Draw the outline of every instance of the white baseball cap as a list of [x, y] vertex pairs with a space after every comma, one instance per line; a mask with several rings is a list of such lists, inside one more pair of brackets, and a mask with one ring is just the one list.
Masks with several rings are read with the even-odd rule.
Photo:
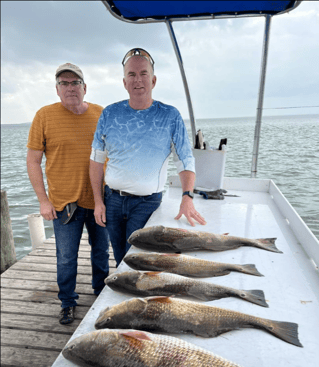
[[65, 63], [65, 64], [59, 66], [56, 71], [55, 77], [57, 78], [61, 73], [65, 71], [69, 71], [75, 74], [81, 78], [84, 82], [84, 78], [83, 73], [79, 67], [73, 64], [69, 63]]

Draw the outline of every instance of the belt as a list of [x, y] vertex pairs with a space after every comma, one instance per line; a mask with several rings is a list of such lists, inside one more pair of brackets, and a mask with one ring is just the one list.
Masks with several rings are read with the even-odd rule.
[[126, 196], [137, 197], [141, 197], [148, 196], [150, 195], [137, 195], [125, 192], [126, 191], [112, 189], [111, 188], [112, 192], [116, 192], [117, 193], [121, 196]]

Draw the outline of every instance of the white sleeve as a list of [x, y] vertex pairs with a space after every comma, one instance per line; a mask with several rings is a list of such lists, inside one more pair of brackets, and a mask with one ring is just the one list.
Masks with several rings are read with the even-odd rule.
[[105, 161], [107, 157], [107, 151], [105, 150], [103, 151], [92, 148], [90, 158], [93, 161], [100, 163], [105, 163]]

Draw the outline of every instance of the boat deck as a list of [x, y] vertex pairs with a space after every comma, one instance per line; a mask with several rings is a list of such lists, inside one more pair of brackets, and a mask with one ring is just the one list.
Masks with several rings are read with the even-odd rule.
[[[86, 314], [96, 299], [91, 286], [91, 275], [90, 248], [87, 235], [84, 233], [81, 240], [78, 263], [77, 290], [79, 297], [75, 321], [69, 325], [60, 325], [57, 318], [61, 308], [61, 303], [57, 296], [58, 290], [56, 279], [55, 237], [51, 237], [22, 259], [16, 263], [1, 275], [1, 366], [32, 366], [36, 367], [41, 366], [46, 367], [51, 366]], [[111, 252], [110, 273], [115, 272], [115, 260]]]
[[[251, 247], [242, 247], [235, 250], [216, 253], [206, 251], [189, 253], [189, 255], [220, 262], [240, 264], [254, 264], [265, 277], [258, 277], [234, 272], [226, 276], [203, 279], [206, 281], [243, 290], [260, 289], [264, 291], [269, 308], [262, 307], [236, 298], [226, 298], [205, 303], [209, 305], [221, 307], [273, 320], [299, 323], [299, 338], [303, 348], [289, 344], [263, 331], [255, 329], [234, 330], [214, 338], [205, 338], [189, 335], [174, 335], [213, 352], [244, 367], [303, 367], [314, 367], [318, 365], [319, 357], [319, 277], [318, 273], [319, 243], [271, 180], [241, 179], [228, 179], [224, 178], [224, 188], [231, 194], [239, 195], [239, 197], [225, 197], [225, 200], [204, 200], [200, 195], [195, 195], [194, 203], [197, 210], [205, 217], [207, 224], [204, 226], [196, 225], [195, 230], [253, 238], [266, 238], [277, 237], [276, 245], [283, 253], [275, 253]], [[164, 196], [162, 205], [152, 216], [146, 226], [161, 225], [178, 228], [193, 229], [184, 218], [178, 221], [173, 220], [179, 209], [181, 194], [181, 188], [175, 187], [177, 182], [172, 179], [171, 186]], [[106, 286], [75, 332], [73, 338], [94, 330], [94, 323], [103, 308], [117, 304], [135, 296], [114, 291]], [[61, 354], [53, 365], [55, 367], [74, 367], [75, 365], [65, 359]], [[130, 270], [123, 261], [115, 272], [120, 272]], [[140, 252], [141, 250], [131, 247], [130, 252]]]

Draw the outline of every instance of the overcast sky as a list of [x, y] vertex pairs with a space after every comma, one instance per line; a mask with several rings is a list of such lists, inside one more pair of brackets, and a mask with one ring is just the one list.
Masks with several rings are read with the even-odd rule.
[[[80, 66], [84, 74], [88, 92], [84, 100], [105, 106], [128, 97], [122, 82], [123, 72], [121, 62], [124, 55], [132, 47], [146, 48], [154, 58], [157, 83], [153, 93], [153, 98], [177, 107], [184, 118], [188, 118], [188, 111], [180, 73], [171, 42], [165, 24], [129, 24], [115, 19], [100, 1], [1, 1], [1, 123], [18, 123], [31, 122], [37, 110], [43, 106], [59, 101], [55, 88], [55, 70], [61, 63], [70, 62]], [[263, 36], [265, 19], [261, 18], [183, 22], [172, 23], [179, 43], [189, 83], [196, 118], [210, 118], [255, 116], [256, 112]], [[273, 17], [271, 25], [270, 43], [265, 93], [264, 108], [310, 106], [319, 106], [319, 1], [304, 1], [297, 9], [287, 14]], [[298, 114], [319, 114], [319, 107], [315, 108], [266, 109], [263, 115]]]

